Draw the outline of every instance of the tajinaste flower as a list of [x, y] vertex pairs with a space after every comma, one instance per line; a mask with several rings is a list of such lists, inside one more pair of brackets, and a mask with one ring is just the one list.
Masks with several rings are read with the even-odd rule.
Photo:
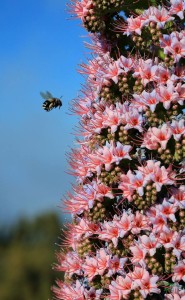
[[78, 71], [86, 80], [78, 96], [72, 102], [71, 111], [80, 117], [79, 125], [75, 131], [77, 145], [68, 156], [70, 168], [69, 173], [76, 177], [76, 183], [72, 185], [72, 191], [68, 192], [64, 199], [65, 210], [72, 214], [72, 224], [67, 224], [64, 239], [57, 257], [58, 262], [54, 267], [59, 271], [65, 272], [64, 282], [57, 280], [57, 286], [53, 288], [56, 298], [62, 300], [93, 300], [152, 299], [158, 297], [165, 300], [185, 300], [185, 233], [184, 229], [185, 221], [185, 117], [185, 72], [184, 68], [185, 52], [185, 27], [184, 22], [185, 0], [152, 1], [152, 6], [144, 2], [142, 8], [137, 0], [128, 4], [129, 0], [71, 0], [70, 10], [81, 20], [92, 42], [85, 43], [91, 52], [85, 63], [81, 63]]

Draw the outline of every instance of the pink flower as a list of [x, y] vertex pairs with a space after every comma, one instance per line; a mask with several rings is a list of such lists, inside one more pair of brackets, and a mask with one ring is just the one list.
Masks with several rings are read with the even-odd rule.
[[153, 234], [148, 235], [150, 236], [143, 235], [139, 237], [140, 243], [141, 241], [141, 246], [146, 249], [148, 253], [149, 253], [151, 257], [152, 256], [156, 253], [156, 248], [159, 247], [158, 241], [157, 240]]
[[161, 162], [160, 161], [148, 160], [147, 159], [146, 165], [140, 167], [139, 165], [138, 170], [142, 172], [146, 178], [147, 181], [151, 181], [152, 179], [153, 174], [158, 170], [161, 164]]
[[127, 130], [131, 128], [139, 129], [137, 130], [141, 132], [143, 131], [142, 125], [143, 123], [143, 118], [141, 114], [135, 109], [131, 109], [133, 110], [130, 110], [128, 114], [126, 115], [126, 119], [127, 123], [125, 127], [126, 131]]
[[121, 292], [122, 291], [118, 290], [116, 281], [112, 281], [110, 285], [109, 286], [110, 294], [109, 299], [112, 300], [121, 300], [122, 298]]
[[84, 295], [85, 293], [85, 299], [91, 299], [98, 300], [102, 299], [102, 295], [101, 295], [103, 290], [101, 289], [97, 290], [96, 291], [94, 287], [91, 287], [90, 290], [85, 290]]
[[131, 180], [130, 175], [133, 173], [130, 171], [128, 171], [126, 175], [124, 174], [121, 175], [120, 179], [120, 183], [118, 187], [123, 191], [123, 196], [129, 200], [127, 201], [132, 201], [132, 195], [134, 191], [134, 189], [131, 184]]
[[168, 172], [164, 166], [161, 166], [163, 167], [157, 169], [155, 174], [152, 174], [151, 177], [154, 183], [154, 187], [155, 186], [157, 191], [159, 192], [161, 189], [163, 184], [164, 185], [170, 185], [174, 184], [174, 180], [170, 179], [169, 176]]
[[107, 69], [105, 77], [107, 79], [112, 79], [116, 84], [118, 81], [118, 77], [122, 72], [123, 74], [123, 69], [120, 68], [120, 66], [119, 59], [118, 61], [114, 61], [110, 63], [107, 67]]
[[105, 118], [103, 114], [99, 112], [96, 112], [93, 116], [91, 120], [91, 126], [89, 129], [89, 123], [88, 126], [87, 130], [88, 132], [90, 128], [90, 132], [93, 131], [96, 133], [100, 133], [102, 128], [104, 127], [104, 122]]
[[133, 58], [129, 58], [122, 56], [120, 56], [119, 60], [120, 66], [124, 71], [125, 72], [127, 73], [128, 72], [133, 68], [134, 64], [134, 60]]
[[127, 260], [127, 258], [119, 258], [116, 256], [115, 256], [109, 260], [109, 266], [107, 276], [111, 277], [113, 274], [117, 273], [121, 273], [121, 274], [125, 273], [124, 269], [124, 265]]
[[77, 1], [75, 1], [75, 4], [70, 6], [68, 7], [70, 7], [70, 11], [74, 14], [76, 14], [78, 18], [81, 18], [81, 20], [84, 20], [84, 18], [87, 14], [92, 5], [92, 2], [89, 0], [82, 0], [81, 2]]
[[131, 158], [129, 154], [130, 150], [131, 152], [132, 146], [128, 145], [124, 145], [119, 142], [117, 142], [115, 146], [115, 144], [112, 144], [111, 149], [113, 154], [115, 158], [115, 162], [118, 164], [122, 159], [127, 159], [131, 160]]
[[101, 173], [101, 169], [103, 164], [103, 162], [100, 155], [98, 154], [100, 153], [93, 152], [95, 153], [88, 154], [88, 159], [87, 164], [89, 169], [89, 173], [91, 170], [91, 172], [96, 171], [98, 175]]
[[95, 191], [95, 198], [100, 201], [103, 201], [104, 197], [109, 197], [107, 198], [113, 199], [114, 197], [112, 191], [112, 189], [106, 185], [102, 183], [99, 183], [99, 184], [95, 181], [93, 181], [93, 187]]
[[149, 218], [145, 215], [144, 215], [141, 213], [137, 211], [133, 219], [132, 223], [132, 227], [131, 232], [134, 234], [139, 234], [143, 229], [143, 231], [146, 230], [150, 231], [151, 230], [150, 221], [149, 223]]
[[179, 121], [173, 120], [170, 126], [171, 130], [175, 140], [178, 141], [179, 141], [182, 135], [185, 134], [185, 127], [184, 120], [182, 119]]
[[172, 85], [174, 84], [168, 84], [167, 86], [161, 85], [160, 86], [158, 90], [159, 96], [160, 96], [159, 98], [160, 102], [162, 102], [165, 109], [168, 110], [170, 107], [172, 102], [177, 102], [178, 94], [175, 90], [174, 86]]
[[132, 263], [138, 265], [136, 264], [140, 264], [143, 267], [145, 267], [145, 257], [147, 252], [146, 249], [143, 248], [140, 243], [136, 242], [135, 241], [135, 246], [131, 246], [130, 249], [132, 253], [133, 257], [131, 259]]
[[147, 295], [151, 293], [155, 293], [159, 294], [160, 292], [160, 288], [159, 290], [156, 283], [159, 279], [159, 277], [157, 276], [150, 276], [148, 272], [148, 276], [145, 277], [141, 280], [140, 291], [141, 294], [145, 299]]
[[176, 237], [176, 239], [174, 239], [173, 244], [173, 253], [179, 260], [182, 252], [185, 252], [185, 236], [180, 235], [182, 234], [177, 234]]
[[68, 252], [65, 256], [63, 253], [59, 253], [57, 256], [57, 257], [59, 264], [57, 264], [56, 269], [56, 270], [60, 271], [67, 272], [69, 277], [71, 277], [74, 273], [78, 275], [81, 275], [82, 270], [81, 272], [82, 261], [77, 255], [75, 252]]
[[153, 127], [151, 130], [156, 139], [156, 141], [160, 144], [162, 149], [166, 149], [167, 142], [168, 142], [172, 134], [170, 127], [168, 127], [165, 123], [161, 128]]
[[[125, 277], [121, 276], [117, 276], [116, 279], [115, 285], [120, 292], [120, 293], [123, 297], [125, 300], [125, 296], [129, 295], [132, 289], [133, 282], [130, 276], [126, 275]], [[112, 282], [111, 283], [112, 285]]]
[[172, 293], [170, 294], [166, 294], [165, 296], [165, 300], [185, 300], [185, 290], [181, 290], [178, 286], [174, 286], [172, 289]]
[[132, 188], [137, 191], [140, 196], [142, 196], [144, 192], [144, 187], [146, 184], [146, 182], [145, 177], [143, 173], [139, 171], [136, 171], [136, 174], [129, 173], [128, 176], [129, 176]]
[[93, 205], [95, 198], [95, 191], [93, 187], [89, 184], [82, 186], [73, 187], [74, 192], [74, 196], [70, 193], [68, 193], [68, 200], [67, 198], [64, 202], [66, 207], [66, 210], [71, 212], [74, 213], [80, 213], [83, 211], [93, 207]]
[[111, 167], [111, 165], [115, 160], [112, 152], [110, 148], [110, 146], [103, 146], [103, 148], [99, 148], [97, 152], [97, 154], [102, 162], [105, 166], [105, 170], [108, 171], [110, 171]]
[[174, 20], [174, 17], [171, 17], [171, 16], [168, 11], [168, 10], [163, 7], [159, 9], [155, 7], [153, 7], [153, 16], [151, 16], [151, 20], [157, 23], [157, 25], [159, 28], [163, 28], [166, 22], [173, 20]]
[[170, 51], [172, 54], [175, 62], [178, 62], [179, 61], [181, 57], [185, 57], [185, 39], [181, 39], [180, 42], [178, 39], [174, 38], [173, 39], [171, 44], [171, 48]]
[[164, 50], [164, 54], [168, 54], [170, 52], [172, 40], [172, 36], [170, 35], [165, 34], [161, 37], [160, 38], [160, 45]]
[[170, 11], [169, 11], [171, 15], [175, 14], [178, 15], [180, 19], [183, 19], [184, 17], [185, 6], [185, 2], [182, 0], [170, 0], [171, 4], [171, 6]]
[[153, 134], [153, 129], [150, 127], [146, 133], [144, 133], [144, 135], [143, 142], [141, 146], [144, 147], [145, 147], [150, 150], [154, 150], [158, 149], [158, 140]]
[[180, 282], [178, 281], [183, 280], [185, 283], [185, 260], [183, 260], [179, 262], [177, 266], [174, 267], [174, 274], [172, 278], [173, 282], [174, 281]]
[[166, 231], [168, 228], [167, 224], [167, 220], [166, 217], [160, 214], [158, 215], [154, 218], [152, 224], [153, 222], [153, 232], [155, 233], [159, 232], [160, 233], [162, 231]]
[[149, 59], [145, 61], [141, 59], [139, 59], [138, 64], [135, 68], [135, 73], [134, 71], [133, 77], [140, 78], [143, 85], [146, 86], [146, 84], [152, 81], [157, 81], [158, 75], [157, 76], [159, 67], [156, 65], [154, 65], [151, 59]]
[[157, 205], [156, 209], [157, 209], [158, 214], [160, 215], [160, 214], [173, 221], [174, 222], [176, 222], [175, 214], [177, 210], [177, 205], [173, 204], [168, 201], [166, 200], [168, 199], [164, 199], [162, 204], [161, 205]]
[[119, 127], [120, 121], [120, 115], [118, 111], [117, 110], [113, 110], [108, 107], [106, 107], [106, 109], [104, 113], [105, 113], [105, 117], [103, 122], [103, 126], [106, 127], [110, 127], [111, 129], [111, 133], [114, 133], [117, 129], [118, 125]]
[[107, 253], [104, 248], [102, 248], [98, 251], [97, 256], [97, 263], [98, 267], [97, 265], [98, 273], [99, 275], [103, 275], [103, 273], [104, 273], [106, 269], [108, 269], [110, 259], [110, 255], [108, 254]]
[[97, 258], [93, 257], [89, 257], [87, 255], [84, 263], [82, 267], [86, 276], [88, 277], [89, 281], [93, 281], [91, 280], [95, 277], [94, 276], [98, 274], [98, 263]]
[[166, 249], [173, 248], [173, 242], [175, 237], [175, 233], [169, 229], [165, 231], [164, 231], [159, 234], [159, 238], [158, 239], [159, 243], [161, 243]]
[[134, 289], [138, 287], [140, 287], [141, 283], [143, 280], [147, 280], [148, 278], [148, 271], [145, 271], [147, 270], [143, 268], [138, 266], [135, 266], [134, 270], [131, 274], [131, 279], [132, 277]]
[[181, 105], [183, 105], [185, 96], [185, 84], [177, 83], [176, 87], [175, 88], [178, 93], [178, 97], [177, 102]]
[[185, 208], [185, 185], [181, 185], [183, 186], [180, 186], [178, 190], [174, 192], [171, 198], [172, 200], [176, 202], [177, 206], [179, 206], [181, 208]]
[[107, 222], [105, 220], [102, 226], [102, 230], [98, 232], [99, 238], [100, 239], [104, 240], [109, 241], [111, 240], [116, 248], [117, 246], [119, 235], [119, 230], [115, 221], [111, 222]]
[[120, 230], [120, 237], [123, 237], [127, 232], [131, 230], [132, 226], [133, 215], [131, 215], [133, 214], [129, 215], [125, 212], [124, 211], [121, 217], [121, 219], [116, 222], [117, 224], [117, 226]]
[[133, 97], [135, 98], [137, 98], [135, 97], [140, 98], [140, 102], [144, 104], [149, 107], [152, 112], [154, 112], [157, 104], [158, 104], [160, 99], [155, 89], [153, 91], [149, 93], [144, 90], [141, 95], [138, 95], [140, 96], [134, 94]]
[[65, 300], [83, 300], [85, 299], [84, 294], [85, 289], [84, 288], [81, 284], [79, 280], [76, 281], [76, 285], [75, 286], [73, 285], [64, 284], [64, 283], [58, 280], [57, 279], [57, 283], [58, 287], [54, 287], [53, 290], [58, 299]]
[[99, 226], [98, 225], [88, 221], [89, 220], [81, 219], [80, 219], [79, 223], [75, 225], [74, 230], [75, 235], [76, 239], [80, 239], [83, 234], [86, 237], [93, 235], [99, 228]]
[[130, 18], [127, 18], [127, 23], [128, 23], [126, 31], [126, 34], [129, 35], [134, 32], [138, 34], [139, 35], [141, 35], [141, 30], [144, 24], [144, 21], [141, 16], [139, 16], [135, 18], [134, 19], [132, 15]]
[[[166, 84], [170, 82], [173, 82], [176, 78], [177, 80], [177, 75], [176, 77], [173, 73], [172, 76], [170, 70], [161, 66], [159, 66], [158, 70], [158, 74], [157, 74], [158, 76], [157, 81], [160, 85], [162, 84]], [[172, 79], [173, 77], [173, 81]]]

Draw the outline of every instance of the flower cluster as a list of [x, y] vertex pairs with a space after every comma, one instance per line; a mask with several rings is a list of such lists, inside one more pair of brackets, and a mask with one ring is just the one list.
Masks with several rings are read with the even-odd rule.
[[86, 76], [86, 82], [80, 94], [72, 103], [72, 111], [80, 117], [79, 131], [77, 135], [78, 147], [72, 150], [69, 156], [70, 173], [77, 178], [72, 192], [68, 192], [64, 201], [66, 210], [73, 215], [73, 223], [68, 225], [63, 246], [57, 256], [58, 261], [56, 269], [65, 273], [64, 281], [57, 280], [57, 286], [53, 288], [57, 299], [70, 300], [100, 299], [111, 300], [132, 299], [130, 300], [154, 299], [177, 300], [185, 298], [185, 128], [185, 0], [160, 1], [152, 0], [152, 5], [143, 9], [141, 0], [132, 4], [135, 13], [129, 11], [125, 1], [119, 0], [72, 0], [71, 9], [91, 33], [92, 45], [86, 44], [94, 52], [88, 62], [81, 64], [79, 72]]

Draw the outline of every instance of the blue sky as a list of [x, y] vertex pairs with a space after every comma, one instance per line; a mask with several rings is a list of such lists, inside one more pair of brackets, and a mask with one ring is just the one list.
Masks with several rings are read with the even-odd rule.
[[[78, 64], [84, 60], [87, 52], [83, 43], [86, 32], [79, 26], [80, 22], [75, 20], [66, 20], [70, 17], [66, 10], [66, 0], [61, 0], [0, 0], [0, 35], [1, 39], [0, 56], [0, 134], [1, 138], [0, 155], [0, 224], [6, 222], [12, 222], [22, 215], [32, 216], [48, 209], [57, 210], [60, 200], [70, 187], [71, 176], [67, 175], [67, 163], [65, 153], [73, 146], [74, 136], [71, 134], [78, 118], [69, 115], [69, 102], [78, 95], [83, 78], [77, 72]], [[60, 110], [56, 109], [48, 113], [42, 109], [42, 99], [38, 93], [48, 90], [58, 97], [63, 96], [63, 105]]]

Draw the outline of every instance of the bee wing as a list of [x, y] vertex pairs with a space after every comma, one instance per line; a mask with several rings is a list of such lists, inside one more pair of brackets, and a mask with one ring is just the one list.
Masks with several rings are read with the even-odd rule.
[[44, 92], [40, 92], [41, 97], [46, 100], [50, 98], [53, 98], [53, 95], [48, 91], [47, 90], [44, 94]]
[[45, 96], [46, 94], [47, 98], [54, 98], [52, 94], [48, 91], [46, 91]]
[[42, 92], [40, 92], [41, 97], [46, 100], [48, 97], [46, 93]]

